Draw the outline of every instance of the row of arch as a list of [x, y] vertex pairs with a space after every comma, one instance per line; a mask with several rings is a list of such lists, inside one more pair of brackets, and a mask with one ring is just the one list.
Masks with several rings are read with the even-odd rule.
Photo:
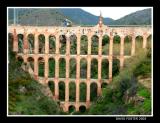
[[[66, 42], [69, 41], [70, 41], [70, 54], [77, 54], [77, 36], [75, 35], [71, 35], [69, 38], [69, 40], [66, 39], [68, 38], [64, 35], [60, 35], [59, 38], [60, 47], [59, 48], [59, 53], [61, 54], [65, 54], [66, 52]], [[88, 46], [88, 38], [86, 35], [82, 35], [80, 39], [80, 54], [84, 55], [87, 54]], [[131, 53], [132, 40], [133, 40], [131, 36], [127, 35], [124, 39], [124, 55], [130, 55]], [[108, 55], [109, 53], [109, 44], [110, 38], [108, 35], [104, 35], [102, 39], [102, 55]], [[98, 45], [99, 38], [97, 35], [93, 35], [91, 38], [91, 54], [96, 55], [98, 54]], [[113, 39], [113, 54], [116, 55], [120, 54], [120, 46], [121, 38], [119, 35], [115, 35]], [[39, 36], [38, 34], [38, 53], [41, 54], [45, 53], [45, 36], [44, 34], [40, 34]], [[35, 36], [32, 34], [28, 34], [27, 39], [28, 43], [29, 53], [33, 54], [34, 53], [35, 45]], [[56, 38], [54, 35], [50, 35], [48, 41], [49, 39], [49, 54], [55, 54], [56, 50]], [[18, 39], [18, 51], [19, 53], [23, 53], [23, 50], [24, 38], [23, 34], [19, 34], [17, 35]], [[143, 40], [143, 36], [138, 36], [135, 38], [136, 42], [136, 48], [137, 48], [141, 47], [142, 49], [144, 38]], [[150, 41], [151, 39], [151, 35], [147, 37], [147, 40]], [[147, 44], [149, 44], [148, 42]]]
[[[104, 79], [108, 79], [109, 77], [109, 63], [108, 59], [104, 58], [103, 58], [101, 62], [101, 78]], [[92, 58], [91, 61], [90, 78], [97, 79], [98, 77], [98, 60], [94, 58]], [[71, 58], [69, 61], [69, 78], [76, 78], [76, 67], [77, 67], [76, 63], [76, 59], [75, 58]], [[61, 78], [65, 78], [66, 76], [66, 62], [65, 58], [60, 58], [59, 61], [59, 77]], [[49, 58], [48, 61], [48, 77], [52, 78], [55, 77], [55, 59], [53, 58]], [[87, 78], [87, 59], [83, 58], [80, 61], [80, 78]], [[44, 77], [45, 71], [44, 69], [45, 65], [44, 59], [43, 57], [39, 57], [38, 60], [38, 76], [43, 77]], [[112, 75], [114, 76], [118, 74], [119, 73], [120, 63], [119, 59], [113, 59], [112, 66], [113, 66]], [[27, 61], [30, 65], [33, 71], [34, 71], [34, 58], [28, 56]], [[19, 61], [23, 62], [23, 59], [20, 55], [18, 58]]]
[[[87, 84], [85, 82], [81, 82], [80, 84], [79, 82], [79, 101], [81, 102], [85, 102], [87, 101], [86, 97], [87, 99]], [[76, 100], [76, 83], [71, 81], [70, 83], [69, 81], [69, 101], [71, 102], [75, 102]], [[91, 84], [90, 82], [90, 101], [94, 101], [98, 96], [98, 86], [96, 82], [92, 82]], [[61, 81], [58, 84], [59, 96], [59, 100], [61, 101], [65, 101], [65, 82]], [[48, 84], [49, 87], [54, 97], [55, 93], [55, 85], [53, 81], [49, 81]], [[105, 88], [107, 85], [106, 81], [105, 83], [104, 81], [101, 85], [101, 88]]]

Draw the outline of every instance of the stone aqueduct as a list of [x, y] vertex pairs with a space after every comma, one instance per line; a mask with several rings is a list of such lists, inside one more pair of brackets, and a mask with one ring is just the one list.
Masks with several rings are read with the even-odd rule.
[[[54, 93], [54, 99], [57, 100], [59, 99], [59, 89], [58, 84], [61, 80], [65, 82], [65, 101], [59, 103], [61, 107], [62, 107], [64, 111], [68, 111], [70, 106], [74, 106], [77, 112], [79, 110], [80, 106], [84, 106], [88, 109], [91, 103], [90, 98], [90, 84], [93, 82], [97, 84], [97, 94], [101, 96], [101, 86], [102, 82], [101, 73], [101, 67], [102, 67], [101, 63], [103, 59], [107, 59], [109, 63], [109, 79], [102, 80], [103, 82], [110, 83], [112, 80], [112, 66], [113, 58], [116, 57], [120, 62], [120, 68], [123, 68], [124, 62], [125, 59], [135, 54], [136, 37], [140, 35], [143, 37], [143, 44], [142, 48], [146, 48], [147, 43], [147, 39], [151, 34], [151, 27], [145, 26], [147, 27], [138, 27], [133, 26], [127, 27], [126, 26], [120, 27], [110, 27], [103, 25], [101, 16], [99, 22], [96, 26], [92, 27], [48, 27], [42, 26], [44, 27], [28, 26], [9, 26], [8, 30], [13, 36], [13, 51], [19, 56], [23, 58], [24, 63], [28, 63], [28, 58], [34, 58], [34, 70], [28, 72], [32, 75], [32, 76], [42, 84], [46, 84], [50, 81], [54, 81], [55, 86]], [[113, 37], [118, 34], [121, 38], [120, 43], [120, 52], [118, 56], [113, 56]], [[82, 55], [80, 52], [81, 40], [81, 35], [86, 35], [88, 38], [88, 51], [86, 55]], [[76, 85], [76, 98], [75, 102], [69, 102], [69, 85], [70, 81], [74, 81]], [[131, 55], [127, 56], [124, 53], [124, 38], [128, 35], [132, 37], [131, 48]], [[94, 57], [98, 62], [98, 79], [91, 79], [91, 61]], [[87, 75], [86, 79], [80, 78], [80, 60], [84, 57], [87, 61]], [[99, 37], [98, 44], [98, 55], [91, 55], [91, 45], [92, 41], [91, 38], [94, 34]], [[102, 55], [102, 39], [104, 35], [109, 35], [109, 55]], [[77, 53], [73, 55], [70, 52], [70, 35], [76, 35], [77, 39]], [[69, 62], [71, 58], [75, 58], [76, 62], [76, 78], [70, 78], [69, 73], [69, 66], [70, 62]], [[59, 58], [64, 58], [66, 62], [65, 78], [59, 78]], [[79, 86], [81, 82], [86, 82], [86, 101], [81, 103], [79, 98], [80, 92]], [[49, 66], [48, 64], [48, 60], [53, 57], [55, 61], [55, 73], [54, 77], [49, 78], [48, 73]], [[59, 41], [60, 35], [66, 35], [66, 53], [62, 55], [59, 51], [60, 44]], [[56, 49], [54, 54], [49, 54], [49, 36], [51, 35], [55, 36]], [[45, 53], [39, 53], [39, 43], [38, 36], [43, 33], [45, 37]], [[44, 61], [44, 77], [38, 77], [38, 59], [43, 57]], [[27, 36], [32, 33], [34, 36], [34, 48], [32, 53], [29, 52], [28, 40]], [[23, 52], [21, 53], [18, 52], [18, 34], [23, 34]]]

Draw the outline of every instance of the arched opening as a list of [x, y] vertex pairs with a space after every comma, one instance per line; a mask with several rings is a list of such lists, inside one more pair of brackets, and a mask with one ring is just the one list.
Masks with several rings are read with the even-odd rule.
[[119, 35], [115, 35], [113, 39], [113, 55], [120, 55], [120, 43], [121, 39]]
[[102, 82], [101, 87], [102, 88], [106, 88], [108, 84], [106, 82]]
[[31, 57], [30, 56], [27, 60], [29, 64], [30, 68], [31, 66], [32, 71], [34, 71], [34, 59]]
[[65, 54], [66, 52], [66, 36], [64, 35], [60, 35], [59, 40], [60, 38], [60, 44], [59, 42], [60, 48], [59, 50], [60, 54]]
[[88, 39], [86, 35], [82, 35], [81, 37], [80, 50], [80, 54], [82, 55], [86, 55], [88, 51]]
[[109, 63], [108, 59], [102, 59], [102, 63], [101, 72], [101, 78], [104, 79], [108, 79], [109, 77]]
[[80, 93], [79, 91], [80, 95], [80, 102], [85, 102], [86, 100], [86, 91], [87, 87], [85, 83], [86, 82], [82, 82], [81, 84], [80, 82]]
[[39, 70], [38, 74], [40, 77], [44, 77], [44, 60], [41, 56], [38, 60], [38, 64], [39, 68], [38, 66]]
[[150, 49], [151, 47], [151, 45], [152, 35], [149, 35], [147, 38], [147, 49]]
[[65, 99], [65, 83], [62, 81], [60, 81], [59, 84], [59, 99], [60, 101], [64, 101]]
[[8, 44], [9, 48], [9, 51], [13, 51], [13, 35], [14, 34], [10, 33], [8, 35], [8, 42], [9, 46]]
[[98, 47], [99, 37], [97, 35], [93, 35], [91, 39], [91, 54], [94, 55], [98, 55]]
[[49, 38], [49, 54], [55, 54], [56, 46], [55, 47], [56, 37], [54, 35], [50, 35]]
[[135, 42], [135, 51], [138, 51], [142, 49], [143, 45], [143, 37], [141, 36], [137, 36]]
[[66, 72], [66, 62], [64, 58], [60, 58], [59, 61], [59, 77], [61, 78], [65, 78]]
[[71, 35], [70, 38], [70, 54], [77, 54], [77, 38], [75, 34], [73, 35]]
[[17, 38], [18, 36], [18, 53], [23, 53], [23, 38], [24, 38], [23, 34], [18, 34]]
[[49, 81], [48, 83], [48, 87], [49, 87], [54, 97], [55, 93], [55, 86], [54, 81]]
[[76, 78], [76, 62], [75, 58], [71, 58], [73, 59], [70, 59], [70, 78]]
[[44, 54], [45, 52], [45, 36], [42, 34], [41, 33], [38, 37], [39, 43], [39, 54]]
[[102, 41], [102, 55], [108, 55], [109, 53], [109, 42], [110, 40], [108, 35], [104, 35]]
[[55, 62], [54, 58], [49, 58], [49, 77], [55, 77]]
[[79, 111], [82, 113], [84, 113], [86, 111], [86, 107], [82, 105], [79, 107]]
[[75, 106], [71, 105], [69, 107], [69, 113], [71, 113], [75, 112]]
[[87, 60], [84, 58], [80, 60], [80, 78], [87, 78]]
[[21, 66], [24, 61], [22, 57], [20, 56], [17, 57], [17, 62], [18, 66]]
[[131, 55], [132, 42], [131, 44], [132, 40], [132, 37], [128, 35], [128, 37], [127, 35], [124, 39], [124, 55]]
[[97, 98], [97, 92], [98, 86], [97, 88], [97, 83], [93, 82], [92, 84], [91, 82], [90, 89], [90, 100], [93, 101]]
[[113, 59], [112, 66], [112, 75], [113, 77], [119, 74], [120, 64], [120, 63], [119, 59]]
[[33, 34], [29, 34], [27, 38], [28, 38], [28, 45], [29, 51], [27, 51], [31, 54], [35, 53], [34, 52], [34, 35]]
[[97, 59], [92, 59], [91, 62], [91, 78], [95, 78], [93, 79], [98, 78], [98, 63]]
[[76, 101], [76, 86], [75, 82], [70, 82], [69, 85], [69, 101]]

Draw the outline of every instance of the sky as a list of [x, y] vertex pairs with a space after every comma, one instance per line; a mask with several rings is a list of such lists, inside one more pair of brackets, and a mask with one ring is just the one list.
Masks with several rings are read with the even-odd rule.
[[[143, 10], [149, 8], [153, 8], [151, 7], [68, 7], [71, 8], [80, 8], [94, 15], [99, 16], [100, 14], [100, 10], [101, 12], [103, 17], [107, 17], [111, 18], [115, 20], [125, 16], [131, 13], [135, 12], [139, 10]], [[58, 8], [67, 8], [65, 7], [55, 7]]]
[[100, 14], [100, 10], [101, 12], [103, 17], [109, 17], [113, 19], [118, 19], [124, 16], [136, 11], [146, 9], [151, 7], [92, 7], [94, 8], [90, 7], [82, 7], [80, 8], [88, 12], [93, 14], [94, 15], [99, 16]]

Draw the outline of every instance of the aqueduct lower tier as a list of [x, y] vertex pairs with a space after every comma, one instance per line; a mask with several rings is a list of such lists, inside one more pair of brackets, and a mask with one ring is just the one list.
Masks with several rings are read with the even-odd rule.
[[[60, 103], [64, 111], [68, 111], [70, 106], [75, 106], [76, 111], [78, 111], [80, 106], [84, 106], [88, 109], [90, 105], [90, 86], [92, 82], [96, 83], [98, 88], [97, 89], [97, 94], [101, 96], [101, 87], [102, 81], [109, 84], [112, 80], [112, 63], [114, 58], [119, 59], [120, 63], [120, 68], [123, 68], [124, 60], [135, 54], [135, 48], [136, 42], [135, 40], [137, 36], [143, 36], [143, 43], [142, 48], [146, 48], [147, 43], [147, 39], [151, 34], [151, 27], [145, 26], [147, 27], [138, 26], [140, 27], [109, 27], [105, 26], [99, 27], [98, 25], [94, 27], [47, 27], [25, 26], [9, 26], [9, 33], [11, 33], [13, 37], [13, 51], [17, 53], [17, 57], [22, 56], [24, 63], [28, 63], [28, 58], [34, 58], [34, 69], [28, 71], [32, 76], [42, 84], [46, 84], [50, 81], [54, 81], [55, 86], [54, 99], [57, 100], [59, 99], [59, 89], [58, 85], [60, 81], [64, 81], [65, 85], [65, 100]], [[109, 72], [108, 79], [102, 79], [101, 75], [101, 71], [102, 67], [101, 63], [103, 59], [107, 59], [109, 63]], [[69, 102], [69, 85], [70, 81], [75, 82], [76, 86], [76, 102]], [[120, 41], [120, 51], [119, 55], [114, 56], [113, 51], [113, 39], [115, 35], [119, 35], [121, 40]], [[131, 55], [124, 55], [124, 40], [125, 36], [129, 36], [132, 38], [131, 47]], [[91, 78], [91, 61], [94, 57], [98, 62], [98, 78], [96, 79]], [[102, 54], [102, 40], [104, 35], [108, 35], [110, 40], [109, 41], [109, 51], [108, 55]], [[87, 60], [87, 74], [85, 79], [80, 78], [80, 62], [83, 58]], [[65, 78], [59, 78], [59, 58], [64, 58], [66, 62]], [[98, 37], [98, 54], [94, 55], [91, 52], [91, 45], [92, 41], [91, 39], [94, 34]], [[69, 67], [71, 58], [75, 58], [76, 62], [76, 78], [70, 78], [69, 73], [70, 69]], [[87, 54], [81, 54], [81, 35], [86, 35], [88, 39]], [[79, 86], [81, 82], [85, 82], [86, 86], [86, 102], [80, 102], [80, 90]], [[76, 42], [77, 43], [76, 52], [74, 55], [70, 53], [70, 35], [75, 35], [77, 39]], [[55, 73], [54, 77], [49, 77], [48, 72], [49, 68], [48, 61], [50, 58], [54, 58], [55, 62]], [[59, 50], [60, 46], [60, 35], [66, 36], [66, 50], [65, 54], [61, 54]], [[44, 64], [44, 77], [38, 77], [38, 59], [42, 57]], [[55, 52], [51, 54], [49, 51], [49, 36], [55, 36]], [[45, 40], [44, 47], [44, 51], [42, 54], [39, 50], [39, 40], [38, 36], [43, 34]], [[18, 33], [23, 35], [23, 51], [19, 52], [18, 42], [19, 43], [18, 37]], [[28, 39], [28, 34], [32, 34], [34, 37], [34, 48], [30, 49]]]

